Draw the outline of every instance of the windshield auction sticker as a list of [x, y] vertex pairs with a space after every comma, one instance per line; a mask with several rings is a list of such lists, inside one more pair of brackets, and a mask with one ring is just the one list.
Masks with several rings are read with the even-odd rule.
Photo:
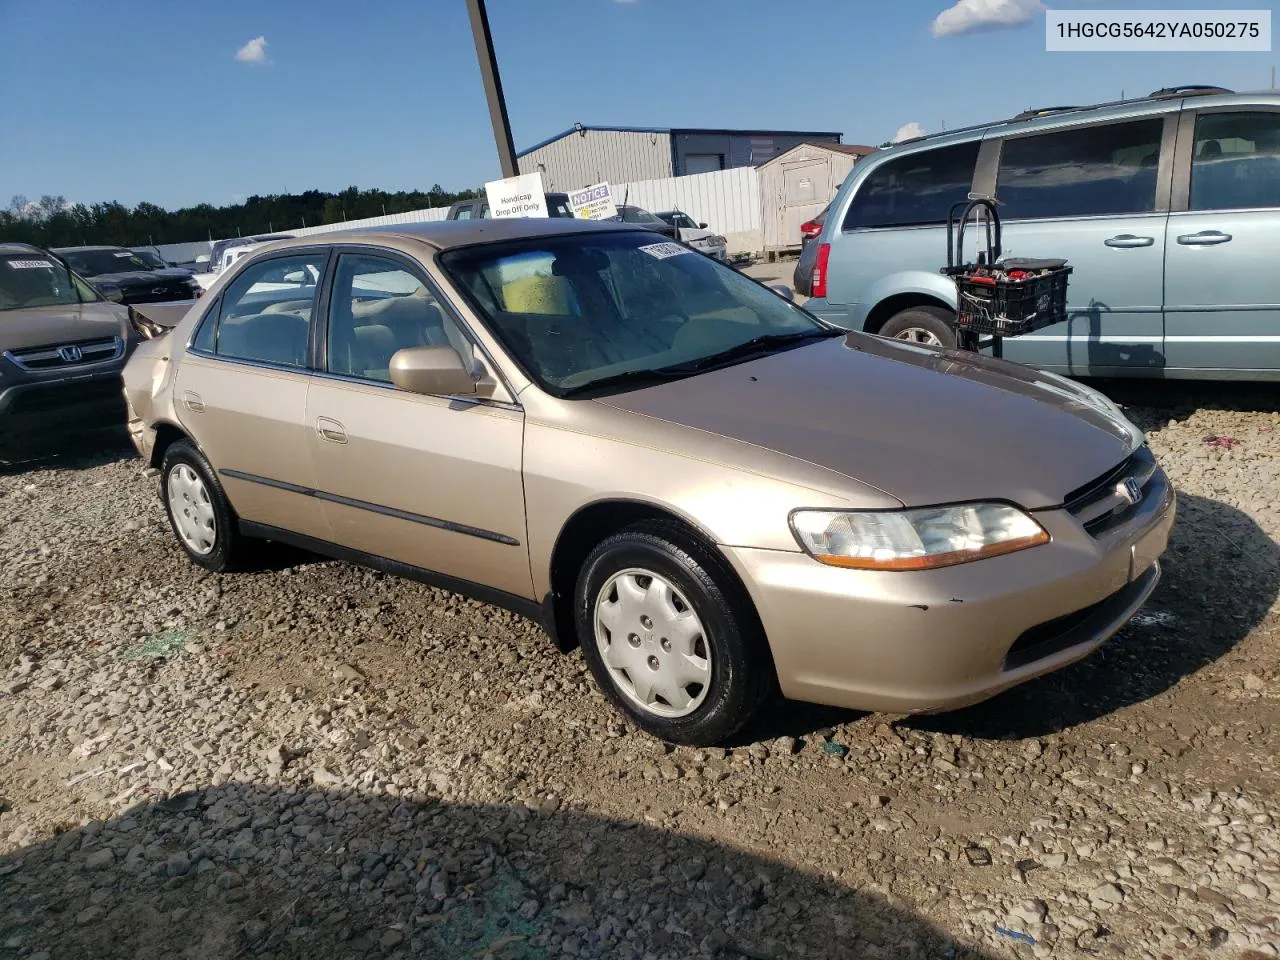
[[485, 183], [486, 197], [489, 205], [491, 218], [534, 217], [544, 218], [548, 216], [547, 208], [541, 173], [537, 172]]
[[665, 242], [639, 247], [640, 250], [657, 259], [664, 259], [675, 256], [695, 252], [689, 248], [670, 242]]
[[11, 269], [53, 269], [54, 267], [52, 263], [46, 260], [6, 260], [5, 262]]

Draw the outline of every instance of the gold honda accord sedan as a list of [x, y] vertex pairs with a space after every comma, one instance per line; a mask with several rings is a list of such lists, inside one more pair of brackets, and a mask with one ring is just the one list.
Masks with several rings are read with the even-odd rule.
[[775, 696], [899, 714], [965, 706], [1090, 654], [1136, 612], [1155, 587], [1174, 514], [1174, 493], [1136, 427], [1096, 390], [1019, 365], [831, 328], [773, 290], [689, 248], [623, 224], [531, 219], [436, 223], [334, 233], [268, 244], [227, 271], [174, 328], [153, 324], [124, 371], [132, 439], [161, 476], [161, 494], [179, 545], [197, 565], [231, 571], [254, 539], [280, 541], [441, 586], [535, 617], [562, 651], [579, 645], [601, 689], [637, 725], [666, 741], [711, 745], [736, 733]]

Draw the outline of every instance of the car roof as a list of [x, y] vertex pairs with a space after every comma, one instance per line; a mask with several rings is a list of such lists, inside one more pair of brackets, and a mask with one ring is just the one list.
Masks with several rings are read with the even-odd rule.
[[415, 240], [441, 250], [473, 245], [543, 237], [608, 232], [635, 232], [635, 225], [566, 218], [497, 218], [493, 219], [450, 220], [345, 229], [270, 243], [273, 251], [322, 244], [397, 242]]
[[110, 245], [89, 245], [85, 246], [80, 246], [58, 247], [50, 248], [52, 252], [58, 253], [79, 252], [108, 251], [115, 251], [127, 249], [123, 247]]
[[0, 254], [22, 253], [41, 252], [40, 248], [30, 244], [8, 241], [10, 242], [0, 242]]

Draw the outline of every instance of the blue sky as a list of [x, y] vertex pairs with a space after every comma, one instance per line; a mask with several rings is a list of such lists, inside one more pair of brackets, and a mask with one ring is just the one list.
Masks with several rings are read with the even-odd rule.
[[[155, 0], [0, 0], [0, 178], [0, 206], [16, 195], [63, 194], [71, 201], [155, 202], [167, 208], [207, 201], [219, 206], [251, 194], [358, 186], [397, 189], [475, 186], [497, 175], [498, 168], [464, 0], [219, 0], [202, 4]], [[1214, 83], [1247, 91], [1268, 86], [1274, 53], [1180, 54], [1045, 53], [1044, 19], [1035, 0], [961, 0], [961, 15], [985, 10], [1025, 24], [935, 37], [930, 24], [956, 0], [554, 0], [489, 0], [489, 13], [518, 150], [575, 123], [839, 130], [848, 142], [880, 143], [910, 121], [930, 132], [1010, 114], [1030, 106], [1112, 99], [1178, 83]], [[1073, 1], [1063, 6], [1131, 9], [1152, 4]], [[1159, 7], [1214, 8], [1214, 2], [1163, 0]], [[1254, 0], [1232, 6], [1272, 7]]]

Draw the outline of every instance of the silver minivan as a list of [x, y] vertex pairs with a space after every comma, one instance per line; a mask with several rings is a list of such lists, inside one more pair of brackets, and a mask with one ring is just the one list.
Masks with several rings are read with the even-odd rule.
[[[1067, 321], [1004, 343], [1005, 358], [1072, 375], [1280, 379], [1280, 94], [1238, 94], [1215, 87], [1183, 87], [1157, 91], [1149, 97], [1101, 105], [1030, 111], [1005, 121], [903, 142], [860, 161], [832, 203], [816, 248], [808, 309], [836, 325], [924, 343], [954, 344], [955, 286], [938, 272], [947, 257], [946, 220], [951, 206], [971, 194], [996, 196], [1003, 226], [1003, 253], [1008, 256], [1066, 258], [1072, 266]], [[974, 255], [972, 229], [966, 233], [967, 260]]]

